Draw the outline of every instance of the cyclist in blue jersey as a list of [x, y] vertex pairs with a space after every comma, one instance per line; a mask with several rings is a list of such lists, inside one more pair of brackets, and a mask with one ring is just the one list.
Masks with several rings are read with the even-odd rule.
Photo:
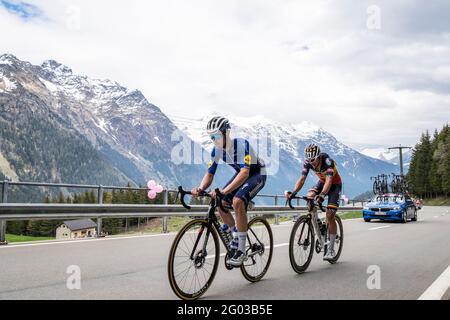
[[[254, 150], [250, 145], [248, 141], [244, 139], [231, 139], [230, 134], [230, 123], [226, 118], [220, 117], [215, 117], [209, 121], [207, 128], [207, 132], [214, 143], [214, 147], [211, 156], [207, 171], [199, 187], [192, 190], [192, 194], [196, 196], [208, 189], [212, 183], [220, 160], [231, 166], [237, 172], [220, 192], [225, 195], [223, 202], [223, 207], [232, 206], [236, 214], [236, 222], [229, 211], [225, 211], [219, 208], [219, 213], [226, 227], [231, 229], [233, 234], [233, 241], [231, 242], [232, 256], [228, 262], [232, 266], [239, 267], [246, 259], [245, 249], [247, 237], [247, 227], [248, 223], [247, 214], [247, 208], [250, 202], [264, 186], [266, 181], [266, 177], [265, 166], [262, 160], [258, 158]], [[215, 197], [215, 191], [210, 194]]]

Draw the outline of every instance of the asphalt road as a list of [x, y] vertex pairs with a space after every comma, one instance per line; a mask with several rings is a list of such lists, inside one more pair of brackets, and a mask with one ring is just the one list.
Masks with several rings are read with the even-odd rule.
[[[450, 207], [425, 207], [419, 214], [419, 221], [405, 224], [377, 222], [366, 223], [359, 219], [344, 221], [345, 242], [340, 262], [334, 265], [322, 261], [321, 256], [315, 255], [307, 272], [301, 275], [296, 274], [291, 268], [288, 255], [288, 241], [293, 222], [273, 227], [275, 248], [271, 267], [265, 278], [258, 283], [250, 284], [242, 276], [239, 270], [227, 271], [221, 262], [213, 284], [202, 299], [237, 299], [242, 300], [277, 299], [418, 299], [450, 264]], [[0, 247], [0, 299], [176, 299], [170, 288], [167, 275], [168, 254], [174, 234], [164, 235], [101, 239], [73, 242], [14, 245]], [[79, 266], [81, 273], [81, 290], [68, 290], [66, 283], [69, 276], [66, 269], [73, 265]], [[371, 265], [379, 267], [381, 278], [381, 289], [368, 289], [367, 282], [370, 275], [366, 272]]]

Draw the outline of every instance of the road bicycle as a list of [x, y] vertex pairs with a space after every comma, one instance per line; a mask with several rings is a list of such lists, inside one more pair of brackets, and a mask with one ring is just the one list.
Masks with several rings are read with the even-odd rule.
[[371, 177], [371, 180], [374, 180], [373, 189], [373, 193], [379, 195], [389, 193], [388, 182], [389, 175], [382, 174], [375, 177]]
[[381, 181], [380, 188], [381, 194], [385, 194], [389, 193], [388, 184], [388, 179], [390, 176], [391, 175], [382, 174], [379, 176]]
[[381, 192], [381, 184], [380, 177], [378, 176], [376, 177], [372, 177], [369, 179], [374, 180], [373, 187], [373, 193], [376, 194], [380, 194]]
[[392, 180], [390, 184], [391, 189], [392, 193], [393, 193], [397, 194], [401, 192], [401, 184], [402, 186], [401, 176], [394, 173], [392, 175]]
[[404, 175], [398, 175], [394, 173], [393, 172], [392, 178], [393, 176], [393, 179], [391, 183], [391, 189], [393, 193], [399, 194], [403, 194], [408, 193], [409, 187], [408, 182]]
[[[200, 197], [206, 197], [211, 198], [207, 217], [190, 221], [181, 229], [174, 240], [170, 251], [168, 263], [168, 272], [170, 285], [176, 296], [184, 300], [195, 300], [201, 297], [211, 286], [218, 268], [220, 256], [220, 239], [226, 251], [225, 256], [225, 267], [228, 271], [235, 268], [227, 263], [231, 255], [230, 243], [232, 239], [231, 234], [224, 231], [216, 215], [216, 209], [219, 207], [226, 212], [230, 209], [223, 206], [222, 202], [224, 195], [220, 193], [219, 189], [215, 189], [216, 198], [212, 198], [207, 192], [200, 193]], [[273, 253], [273, 234], [269, 223], [262, 217], [254, 217], [248, 224], [248, 232], [246, 250], [246, 259], [240, 268], [244, 278], [250, 282], [259, 282], [267, 272], [270, 265]], [[185, 191], [180, 185], [178, 189], [182, 206], [188, 210], [192, 207], [186, 204], [185, 197], [193, 193]]]
[[[326, 255], [329, 243], [328, 234], [328, 227], [325, 221], [318, 217], [318, 208], [323, 212], [327, 211], [323, 208], [322, 203], [318, 202], [313, 199], [304, 197], [290, 197], [287, 202], [290, 208], [296, 210], [292, 204], [292, 200], [297, 199], [301, 199], [307, 201], [308, 214], [300, 217], [295, 224], [291, 232], [289, 244], [289, 255], [291, 265], [295, 272], [301, 274], [305, 272], [309, 266], [312, 259], [314, 250], [319, 254], [323, 251]], [[334, 259], [328, 262], [334, 265], [339, 259], [342, 251], [344, 238], [343, 227], [341, 218], [336, 214], [337, 232], [335, 243], [335, 249], [336, 255]]]

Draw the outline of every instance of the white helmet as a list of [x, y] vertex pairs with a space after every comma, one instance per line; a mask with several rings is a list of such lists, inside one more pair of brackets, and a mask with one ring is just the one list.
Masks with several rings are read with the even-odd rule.
[[208, 122], [207, 129], [207, 133], [211, 135], [220, 132], [225, 135], [226, 130], [231, 128], [229, 122], [229, 120], [223, 117], [218, 116], [213, 118]]
[[320, 155], [321, 151], [320, 147], [315, 144], [310, 144], [305, 150], [305, 159], [309, 161], [311, 161], [315, 159]]

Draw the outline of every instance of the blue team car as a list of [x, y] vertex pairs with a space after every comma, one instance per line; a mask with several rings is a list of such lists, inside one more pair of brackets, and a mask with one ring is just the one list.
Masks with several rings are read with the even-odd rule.
[[363, 216], [365, 223], [375, 219], [379, 220], [398, 221], [405, 223], [409, 220], [413, 221], [417, 221], [417, 209], [413, 201], [409, 196], [400, 194], [384, 194], [386, 195], [376, 196], [368, 202], [368, 203], [363, 209]]

